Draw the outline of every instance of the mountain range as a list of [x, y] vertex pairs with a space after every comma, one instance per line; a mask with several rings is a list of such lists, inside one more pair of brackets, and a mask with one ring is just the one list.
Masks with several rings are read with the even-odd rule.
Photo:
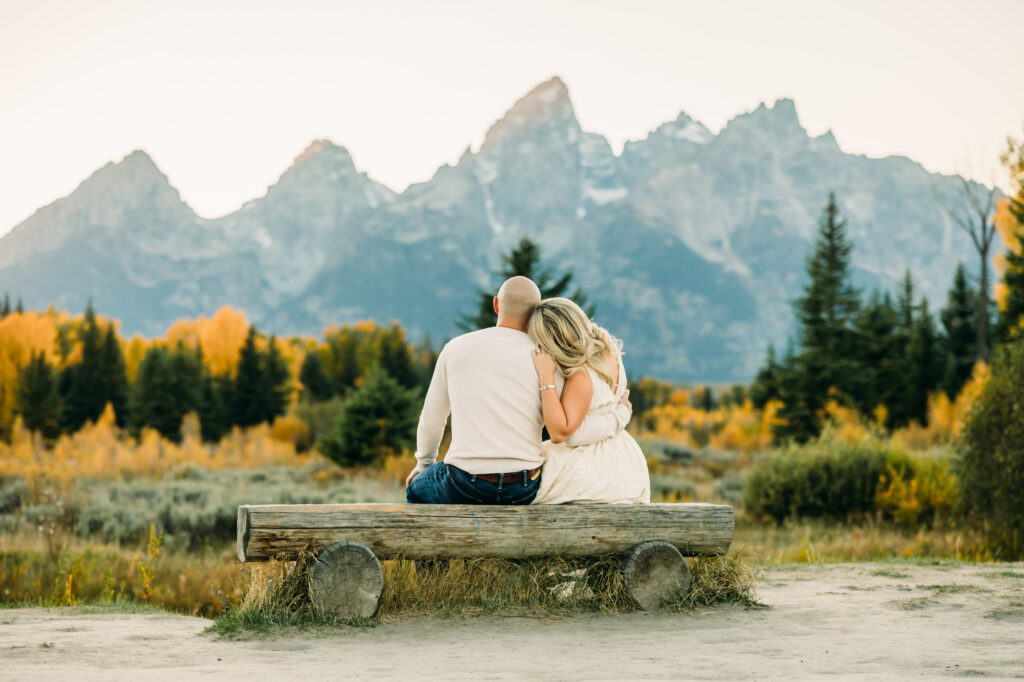
[[941, 304], [957, 261], [977, 267], [972, 245], [937, 202], [963, 202], [960, 178], [931, 173], [906, 157], [870, 158], [843, 152], [830, 132], [812, 138], [801, 125], [793, 100], [782, 99], [734, 117], [716, 134], [684, 113], [615, 153], [603, 135], [581, 129], [564, 82], [555, 77], [531, 90], [488, 130], [477, 151], [468, 148], [455, 165], [442, 165], [431, 179], [396, 193], [358, 169], [346, 148], [325, 140], [314, 141], [265, 193], [229, 215], [210, 220], [197, 215], [143, 150], [97, 170], [68, 196], [45, 206], [0, 239], [0, 290], [21, 296], [27, 306], [82, 310], [90, 297], [100, 312], [121, 319], [123, 332], [158, 336], [177, 318], [211, 313], [224, 304], [239, 307], [262, 329], [278, 333], [320, 333], [327, 325], [369, 318], [400, 321], [414, 339], [429, 335], [435, 342], [457, 333], [454, 318], [475, 306], [475, 290], [491, 286], [502, 254], [525, 235], [540, 243], [548, 265], [571, 270], [597, 307], [596, 319], [625, 341], [629, 372], [673, 380], [738, 381], [752, 377], [768, 343], [782, 344], [792, 329], [791, 303], [804, 281], [804, 267], [828, 193], [834, 191], [854, 246], [854, 276], [857, 286], [892, 288], [908, 267], [931, 302]]

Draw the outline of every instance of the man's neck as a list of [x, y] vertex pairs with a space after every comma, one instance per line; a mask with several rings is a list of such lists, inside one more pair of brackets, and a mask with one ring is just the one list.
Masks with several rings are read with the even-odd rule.
[[527, 326], [525, 322], [510, 321], [506, 319], [500, 318], [495, 326], [516, 330], [525, 333], [527, 332]]

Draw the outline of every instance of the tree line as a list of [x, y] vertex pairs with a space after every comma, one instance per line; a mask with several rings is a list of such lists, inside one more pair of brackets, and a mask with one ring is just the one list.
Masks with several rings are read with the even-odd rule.
[[291, 380], [276, 338], [271, 336], [264, 349], [257, 345], [258, 331], [252, 326], [240, 351], [236, 374], [214, 376], [205, 365], [201, 348], [180, 343], [170, 346], [154, 344], [145, 351], [133, 382], [129, 381], [124, 353], [113, 323], [102, 325], [90, 302], [77, 335], [81, 354], [62, 368], [57, 368], [43, 352], [33, 351], [28, 362], [19, 372], [14, 404], [26, 427], [52, 440], [62, 433], [72, 433], [99, 417], [109, 403], [119, 424], [137, 435], [144, 427], [153, 428], [170, 440], [179, 441], [182, 418], [191, 411], [199, 415], [204, 439], [217, 440], [233, 426], [247, 426], [272, 420], [285, 412], [290, 400]]
[[[941, 389], [953, 400], [971, 376], [976, 362], [989, 357], [993, 343], [1011, 339], [1024, 310], [1024, 255], [1009, 251], [1003, 281], [1008, 294], [997, 312], [988, 298], [972, 286], [963, 263], [957, 266], [944, 306], [937, 316], [931, 312], [927, 298], [919, 297], [912, 274], [907, 270], [895, 294], [875, 289], [866, 298], [851, 285], [851, 245], [834, 196], [830, 195], [820, 222], [813, 253], [807, 258], [807, 283], [793, 305], [798, 330], [780, 359], [772, 346], [750, 389], [752, 400], [761, 407], [771, 400], [781, 401], [775, 439], [805, 441], [820, 433], [825, 403], [834, 399], [891, 428], [926, 422], [929, 395]], [[1019, 201], [1013, 209], [1021, 216]]]

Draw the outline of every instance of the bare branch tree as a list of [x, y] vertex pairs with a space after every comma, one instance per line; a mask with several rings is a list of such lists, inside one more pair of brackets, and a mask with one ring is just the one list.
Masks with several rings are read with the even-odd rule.
[[975, 185], [960, 175], [962, 205], [958, 208], [950, 206], [938, 191], [933, 192], [938, 203], [943, 210], [970, 238], [980, 259], [980, 277], [977, 307], [977, 357], [987, 362], [989, 358], [990, 306], [989, 262], [993, 244], [997, 235], [994, 220], [997, 198], [997, 190], [994, 184], [991, 188]]

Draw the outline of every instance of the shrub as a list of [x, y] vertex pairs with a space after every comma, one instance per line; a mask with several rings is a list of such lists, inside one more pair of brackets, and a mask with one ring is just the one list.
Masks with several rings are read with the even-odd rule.
[[893, 521], [899, 526], [907, 530], [915, 530], [922, 526], [933, 527], [938, 520], [950, 518], [956, 498], [956, 478], [951, 472], [950, 461], [944, 460], [913, 458], [907, 471], [901, 472], [890, 466], [888, 478], [879, 484], [875, 499], [876, 508], [885, 518]]
[[887, 482], [894, 472], [905, 472], [909, 469], [907, 460], [891, 453], [871, 441], [850, 445], [826, 437], [803, 446], [790, 446], [760, 460], [747, 477], [744, 494], [746, 509], [759, 518], [778, 522], [795, 517], [824, 517], [843, 520], [852, 515], [866, 515], [873, 511], [879, 481]]
[[959, 507], [964, 516], [982, 528], [996, 558], [1013, 559], [1024, 557], [1024, 387], [1024, 342], [1017, 342], [998, 349], [991, 370], [991, 375], [974, 404], [957, 446], [959, 453]]

